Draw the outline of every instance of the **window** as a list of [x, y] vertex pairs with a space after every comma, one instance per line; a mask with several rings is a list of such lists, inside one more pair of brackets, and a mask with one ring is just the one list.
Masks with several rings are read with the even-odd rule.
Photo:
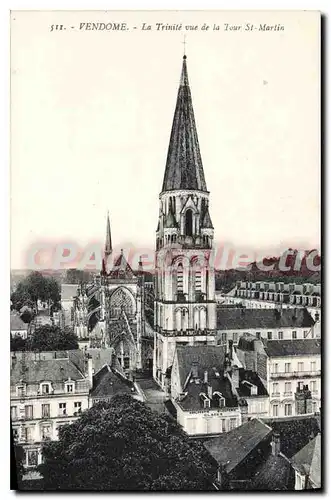
[[221, 421], [221, 430], [222, 434], [224, 432], [226, 432], [226, 421], [227, 420], [223, 419]]
[[229, 426], [229, 430], [234, 430], [232, 429], [236, 428], [237, 420], [236, 418], [230, 418]]
[[12, 419], [16, 419], [17, 417], [17, 407], [15, 406], [11, 406], [11, 417]]
[[59, 414], [62, 415], [66, 415], [66, 403], [59, 403]]
[[310, 363], [311, 371], [316, 371], [316, 362], [314, 361]]
[[233, 342], [236, 343], [238, 342], [238, 333], [233, 333]]
[[66, 392], [69, 393], [73, 393], [73, 384], [71, 383], [67, 383], [66, 386]]
[[273, 417], [278, 417], [278, 405], [276, 404], [275, 403], [272, 407], [272, 413]]
[[256, 332], [256, 336], [259, 341], [261, 338], [261, 332]]
[[31, 405], [26, 405], [25, 408], [25, 419], [32, 419], [33, 417], [33, 406]]
[[193, 214], [191, 209], [189, 209], [186, 211], [185, 220], [185, 235], [188, 236], [192, 236], [193, 234]]
[[292, 392], [291, 382], [285, 382], [285, 393], [287, 394], [291, 394]]
[[25, 386], [21, 385], [22, 386], [17, 386], [17, 396], [20, 397], [24, 397], [25, 395]]
[[37, 450], [27, 450], [26, 455], [26, 462], [27, 466], [37, 466], [38, 464], [38, 454]]
[[177, 267], [177, 292], [179, 293], [183, 293], [183, 266], [180, 262]]
[[272, 386], [272, 392], [274, 395], [279, 393], [279, 385], [276, 381], [276, 383], [273, 383]]
[[48, 383], [46, 384], [41, 384], [41, 393], [44, 394], [49, 394], [50, 392], [50, 387]]
[[308, 330], [304, 330], [304, 338], [307, 338], [309, 334], [309, 331]]
[[291, 416], [292, 414], [292, 404], [288, 403], [289, 404], [285, 404], [285, 416]]
[[278, 338], [279, 340], [283, 340], [283, 332], [281, 331], [279, 332], [278, 333]]
[[298, 369], [299, 373], [300, 371], [304, 371], [304, 363], [302, 362], [298, 362]]
[[201, 279], [201, 271], [200, 269], [196, 269], [195, 272], [195, 291], [200, 292], [201, 292], [202, 288]]
[[224, 397], [220, 397], [219, 400], [219, 407], [224, 408], [225, 406], [225, 399]]
[[210, 408], [210, 401], [209, 399], [205, 399], [204, 402], [204, 408]]
[[272, 340], [272, 332], [267, 332], [267, 336], [268, 340]]
[[296, 331], [292, 331], [292, 339], [297, 339], [297, 332]]
[[226, 342], [227, 338], [227, 336], [226, 332], [222, 332], [222, 342]]
[[291, 363], [285, 363], [285, 371], [286, 373], [290, 373], [291, 371]]
[[312, 403], [312, 412], [315, 413], [317, 412], [317, 403], [318, 402], [314, 401]]
[[16, 440], [18, 439], [19, 435], [18, 428], [14, 428], [12, 429], [13, 435], [13, 439]]
[[29, 442], [30, 440], [31, 442], [31, 438], [32, 434], [31, 429], [30, 427], [26, 427], [25, 429], [24, 427], [24, 433], [23, 433], [25, 441]]
[[44, 425], [41, 430], [42, 438], [43, 439], [50, 439], [51, 437], [51, 425]]
[[50, 416], [50, 405], [48, 404], [42, 404], [42, 417], [45, 418], [49, 418]]
[[317, 388], [317, 384], [316, 381], [311, 381], [310, 384], [310, 391], [312, 392], [316, 392]]
[[272, 372], [274, 373], [278, 373], [278, 364], [276, 363], [273, 364]]
[[124, 357], [124, 369], [129, 369], [130, 367], [130, 358], [128, 357]]
[[80, 402], [74, 402], [74, 412], [77, 413], [81, 413], [82, 403]]
[[304, 385], [302, 381], [300, 381], [299, 380], [298, 385], [300, 391], [303, 390], [303, 385]]

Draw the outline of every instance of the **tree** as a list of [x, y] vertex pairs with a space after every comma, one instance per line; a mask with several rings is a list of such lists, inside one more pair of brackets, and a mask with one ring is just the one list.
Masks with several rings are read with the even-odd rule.
[[36, 329], [27, 342], [27, 346], [26, 350], [33, 351], [50, 351], [73, 350], [79, 348], [76, 335], [69, 328], [62, 329], [57, 326], [45, 325]]
[[44, 462], [38, 468], [43, 477], [44, 489], [49, 490], [130, 490], [167, 491], [186, 490], [209, 490], [215, 473], [215, 467], [202, 444], [189, 438], [175, 421], [169, 415], [158, 415], [143, 403], [134, 399], [128, 395], [117, 395], [109, 402], [100, 402], [85, 412], [72, 424], [61, 427], [58, 441], [45, 443], [43, 450]]
[[27, 341], [24, 339], [19, 335], [14, 335], [16, 336], [11, 335], [10, 342], [10, 349], [12, 352], [15, 351], [25, 351], [26, 349], [26, 347]]
[[91, 281], [91, 275], [92, 274], [87, 271], [81, 270], [82, 269], [71, 268], [66, 271], [66, 275], [65, 282], [69, 284], [76, 284], [87, 283]]
[[38, 309], [38, 301], [47, 302], [51, 305], [55, 305], [59, 303], [61, 298], [60, 291], [60, 284], [52, 277], [46, 277], [38, 272], [33, 272], [18, 284], [16, 289], [11, 296], [12, 305], [16, 310], [20, 311], [23, 306], [33, 308], [37, 313]]

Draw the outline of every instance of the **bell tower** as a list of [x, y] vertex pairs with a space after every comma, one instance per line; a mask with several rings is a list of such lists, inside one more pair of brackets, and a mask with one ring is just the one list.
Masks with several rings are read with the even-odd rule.
[[216, 331], [216, 316], [215, 283], [212, 253], [214, 230], [209, 211], [209, 193], [206, 186], [195, 121], [187, 69], [187, 58], [184, 54], [181, 76], [169, 145], [162, 190], [159, 196], [159, 217], [156, 235], [155, 323], [154, 356], [154, 378], [164, 388], [166, 384], [167, 369], [172, 365], [176, 342], [183, 344], [214, 344]]

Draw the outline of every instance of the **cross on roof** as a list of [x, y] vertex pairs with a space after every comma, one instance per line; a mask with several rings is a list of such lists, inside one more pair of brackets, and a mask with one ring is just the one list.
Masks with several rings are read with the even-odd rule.
[[184, 35], [183, 38], [183, 42], [182, 42], [184, 46], [184, 57], [186, 54], [186, 42], [187, 44], [186, 39], [186, 35]]

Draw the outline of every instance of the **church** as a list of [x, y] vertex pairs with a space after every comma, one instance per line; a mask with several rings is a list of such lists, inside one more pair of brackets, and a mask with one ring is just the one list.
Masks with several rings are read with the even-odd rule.
[[81, 345], [85, 343], [89, 348], [114, 348], [119, 362], [125, 371], [151, 371], [153, 355], [153, 330], [145, 318], [145, 282], [141, 259], [137, 272], [133, 271], [126, 259], [122, 249], [120, 255], [116, 256], [112, 268], [108, 270], [108, 263], [113, 253], [109, 215], [107, 219], [106, 239], [104, 256], [100, 275], [95, 278], [94, 283], [79, 286], [74, 300], [73, 315], [74, 328]]
[[184, 54], [181, 76], [167, 157], [162, 190], [159, 196], [159, 214], [156, 237], [154, 292], [154, 326], [150, 325], [145, 316], [145, 296], [146, 288], [141, 260], [137, 273], [132, 270], [122, 251], [115, 259], [112, 269], [108, 269], [107, 263], [112, 255], [112, 245], [109, 215], [107, 219], [106, 240], [102, 271], [92, 284], [79, 287], [74, 302], [74, 319], [75, 331], [81, 342], [87, 341], [88, 347], [113, 347], [123, 368], [127, 370], [152, 370], [155, 381], [165, 390], [174, 356], [176, 345], [215, 345], [216, 329], [216, 314], [215, 281], [213, 262], [213, 242], [214, 230], [209, 209], [209, 194], [205, 179], [198, 138], [187, 71], [187, 58]]
[[180, 82], [170, 139], [162, 189], [160, 195], [159, 216], [156, 234], [156, 247], [154, 341], [153, 376], [162, 388], [166, 388], [170, 368], [173, 362], [176, 345], [215, 345], [216, 319], [215, 282], [212, 254], [214, 230], [209, 209], [209, 197], [203, 169], [188, 77], [186, 54], [184, 55]]

